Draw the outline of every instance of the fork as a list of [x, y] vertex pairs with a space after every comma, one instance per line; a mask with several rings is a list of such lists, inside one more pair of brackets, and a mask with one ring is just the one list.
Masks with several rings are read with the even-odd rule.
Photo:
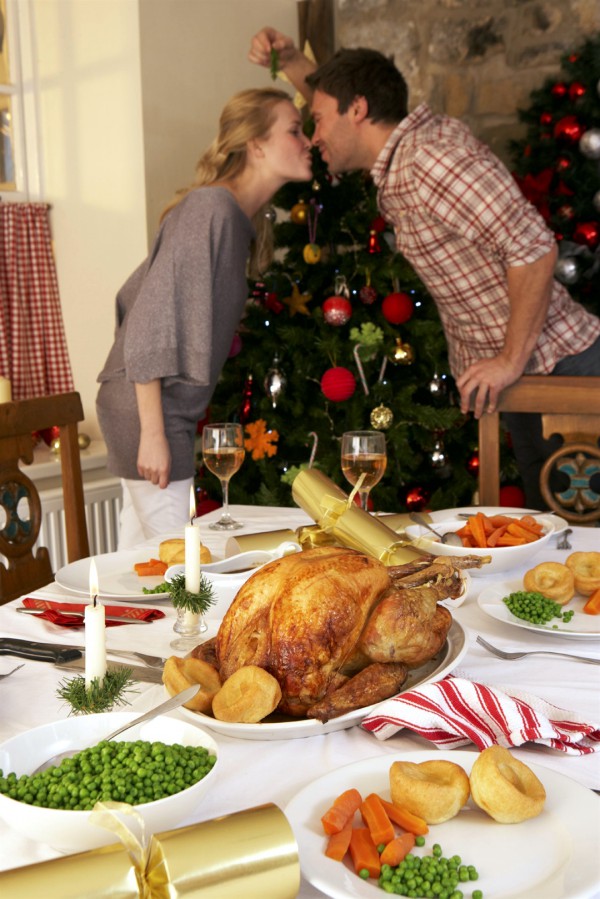
[[567, 528], [563, 533], [556, 545], [556, 549], [567, 550], [573, 547], [568, 540], [568, 535], [572, 533], [572, 528]]
[[1, 680], [8, 677], [12, 674], [19, 670], [20, 668], [24, 667], [24, 663], [22, 663], [14, 668], [10, 671], [6, 673], [0, 674], [0, 680]]
[[554, 651], [538, 650], [522, 652], [508, 652], [500, 649], [492, 645], [478, 635], [475, 641], [490, 652], [500, 658], [510, 660], [520, 659], [532, 655], [537, 655], [558, 656], [597, 665], [600, 665], [600, 659]]

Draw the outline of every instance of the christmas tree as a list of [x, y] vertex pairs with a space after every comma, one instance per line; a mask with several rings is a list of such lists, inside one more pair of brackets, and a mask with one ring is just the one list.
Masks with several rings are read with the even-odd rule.
[[525, 195], [538, 209], [559, 241], [559, 256], [555, 274], [575, 298], [596, 314], [600, 313], [600, 36], [595, 36], [578, 49], [563, 56], [560, 75], [556, 78], [548, 79], [542, 88], [532, 93], [530, 108], [520, 111], [520, 119], [528, 125], [525, 138], [510, 145], [517, 179]]
[[[313, 183], [287, 185], [274, 200], [276, 260], [261, 282], [251, 282], [248, 307], [210, 407], [211, 421], [242, 421], [247, 439], [245, 463], [230, 483], [230, 502], [292, 506], [291, 485], [299, 470], [313, 464], [348, 492], [351, 488], [340, 470], [340, 442], [345, 430], [379, 430], [385, 433], [388, 459], [387, 470], [371, 496], [374, 509], [388, 511], [446, 508], [471, 503], [477, 487], [477, 427], [470, 417], [461, 415], [448, 365], [445, 340], [435, 305], [407, 262], [394, 250], [392, 233], [377, 213], [374, 185], [362, 172], [332, 178], [315, 152]], [[215, 479], [200, 467], [198, 485], [202, 496], [220, 497]]]

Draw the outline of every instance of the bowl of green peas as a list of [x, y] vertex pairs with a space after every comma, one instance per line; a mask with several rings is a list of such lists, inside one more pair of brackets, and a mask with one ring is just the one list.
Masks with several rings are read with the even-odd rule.
[[[128, 803], [143, 818], [147, 835], [179, 827], [198, 811], [202, 798], [215, 781], [218, 765], [216, 742], [209, 734], [193, 724], [173, 717], [161, 716], [131, 728], [109, 743], [102, 738], [135, 717], [137, 713], [111, 712], [71, 717], [24, 732], [0, 744], [0, 815], [8, 825], [27, 837], [65, 853], [79, 852], [118, 842], [116, 834], [90, 821], [91, 811], [98, 801]], [[31, 777], [36, 768], [55, 754], [80, 747], [82, 751], [56, 766]], [[119, 818], [137, 833], [134, 817], [119, 811]]]

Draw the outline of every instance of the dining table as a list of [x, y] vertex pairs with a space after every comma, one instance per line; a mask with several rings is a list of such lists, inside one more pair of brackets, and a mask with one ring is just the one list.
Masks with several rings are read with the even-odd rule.
[[[489, 614], [479, 600], [484, 590], [502, 589], [509, 577], [521, 581], [526, 569], [542, 561], [563, 562], [570, 552], [600, 551], [600, 529], [572, 525], [569, 535], [571, 550], [559, 549], [556, 535], [538, 552], [533, 544], [525, 567], [488, 576], [483, 571], [467, 578], [467, 593], [451, 612], [466, 640], [452, 675], [505, 690], [525, 691], [600, 726], [600, 666], [556, 655], [532, 655], [516, 660], [501, 660], [477, 642], [478, 635], [501, 649], [576, 654], [600, 660], [600, 615], [595, 631], [579, 636], [520, 626]], [[377, 758], [393, 761], [424, 750], [439, 752], [432, 743], [405, 727], [384, 740], [363, 728], [359, 718], [351, 727], [289, 738], [249, 739], [216, 731], [212, 734], [218, 745], [220, 776], [203, 798], [193, 817], [181, 824], [195, 823], [273, 802], [282, 809], [317, 778], [355, 762]], [[50, 663], [1, 655], [0, 675], [22, 664], [12, 675], [0, 680], [0, 743], [19, 733], [68, 716], [72, 711], [56, 692], [67, 674]], [[226, 556], [229, 539], [283, 529], [292, 531], [315, 524], [301, 508], [232, 504], [230, 512], [243, 526], [234, 532], [210, 529], [220, 509], [196, 519], [203, 544], [209, 548], [215, 560]], [[165, 616], [143, 626], [126, 625], [107, 628], [106, 643], [109, 660], [113, 651], [138, 651], [166, 658], [177, 653], [171, 648], [176, 614], [168, 595], [155, 594], [135, 601], [143, 607], [163, 609]], [[540, 770], [554, 771], [588, 791], [600, 791], [600, 751], [581, 755], [565, 753], [531, 741], [510, 749], [515, 758]], [[0, 636], [51, 643], [84, 644], [84, 627], [66, 629], [32, 615], [16, 614], [23, 597], [0, 606]], [[34, 842], [10, 827], [10, 822], [0, 820], [0, 871], [58, 857], [58, 852], [45, 843]], [[145, 712], [166, 698], [163, 684], [139, 682], [127, 697], [127, 711]], [[80, 594], [54, 582], [28, 596], [66, 602], [90, 602], [84, 585]], [[299, 897], [310, 899], [323, 895], [303, 869]], [[138, 546], [140, 561], [157, 554], [160, 537]], [[208, 611], [206, 637], [216, 633], [219, 621]], [[472, 742], [461, 749], [476, 756], [479, 750]], [[113, 597], [104, 601], [116, 604], [130, 600]], [[600, 850], [600, 814], [595, 821]], [[588, 894], [600, 898], [600, 862], [597, 891]], [[186, 717], [179, 709], [169, 714]], [[443, 757], [452, 758], [452, 750], [446, 750]]]

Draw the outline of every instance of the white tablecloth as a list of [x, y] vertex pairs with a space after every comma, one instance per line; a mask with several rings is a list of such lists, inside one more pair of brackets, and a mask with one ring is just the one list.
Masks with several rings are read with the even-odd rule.
[[[430, 744], [406, 730], [383, 742], [356, 726], [350, 729], [296, 740], [255, 742], [215, 735], [220, 748], [221, 770], [218, 782], [208, 794], [190, 824], [271, 801], [283, 808], [294, 795], [316, 777], [354, 761], [387, 754], [392, 758], [405, 751], [430, 748]], [[468, 598], [453, 614], [468, 633], [469, 649], [456, 672], [475, 681], [525, 690], [563, 708], [578, 712], [590, 721], [600, 722], [600, 667], [542, 656], [516, 662], [502, 662], [474, 642], [478, 633], [502, 648], [554, 649], [600, 658], [600, 640], [538, 634], [496, 621], [482, 612], [475, 601], [479, 591], [506, 576], [472, 578]], [[56, 696], [57, 685], [66, 675], [51, 664], [27, 661], [19, 672], [0, 682], [0, 742], [16, 733], [66, 716], [69, 710]], [[165, 657], [172, 653], [174, 613], [168, 600], [153, 596], [144, 605], [163, 608], [168, 617], [144, 626], [124, 626], [107, 629], [108, 649], [135, 649]], [[584, 756], [569, 756], [531, 744], [512, 752], [525, 762], [551, 768], [592, 789], [600, 790], [600, 753]], [[14, 602], [0, 607], [0, 635], [49, 642], [83, 644], [83, 630], [63, 629], [28, 615], [16, 615]], [[232, 505], [232, 514], [246, 524], [236, 535], [313, 524], [302, 510]], [[30, 842], [0, 820], [0, 870], [55, 857], [57, 853], [47, 845]], [[139, 694], [130, 694], [132, 709], [143, 712], [165, 699], [161, 685], [139, 684]], [[219, 515], [213, 513], [198, 520], [203, 540], [216, 557], [223, 555], [225, 540], [232, 535], [209, 530], [208, 523]], [[600, 533], [597, 529], [575, 528], [570, 538], [574, 550], [599, 550]], [[544, 560], [564, 561], [566, 553], [555, 548], [555, 537], [538, 557], [533, 553], [527, 568]], [[77, 598], [53, 585], [35, 594], [49, 598]], [[303, 879], [300, 895], [304, 899], [323, 895]], [[0, 673], [9, 670], [22, 660], [0, 655]], [[156, 552], [157, 544], [148, 544], [148, 550]]]

